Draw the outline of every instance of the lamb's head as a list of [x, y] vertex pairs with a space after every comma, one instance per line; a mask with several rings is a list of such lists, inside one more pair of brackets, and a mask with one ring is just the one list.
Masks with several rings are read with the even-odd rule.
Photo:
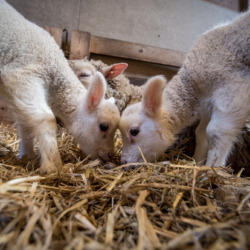
[[[69, 63], [70, 66], [79, 79], [86, 88], [88, 88], [90, 83], [91, 82], [96, 71], [96, 67], [91, 64], [90, 62], [83, 59], [84, 60], [70, 60]], [[128, 64], [124, 63], [116, 63], [118, 64], [113, 64], [109, 66], [105, 66], [100, 68], [100, 71], [104, 76], [107, 80], [112, 79], [118, 76], [123, 73], [126, 68], [127, 68]]]
[[142, 160], [142, 156], [137, 146], [139, 146], [147, 161], [152, 162], [156, 160], [164, 151], [172, 145], [175, 140], [174, 135], [168, 129], [168, 125], [166, 121], [166, 115], [162, 107], [162, 96], [163, 90], [166, 85], [166, 79], [162, 76], [155, 76], [148, 80], [145, 86], [142, 97], [142, 102], [133, 104], [125, 109], [122, 115], [119, 126], [122, 134], [123, 142], [123, 147], [121, 160], [122, 164], [141, 162]]
[[79, 120], [73, 121], [72, 127], [72, 133], [75, 134], [81, 149], [87, 155], [91, 155], [91, 158], [94, 159], [99, 158], [105, 162], [111, 160], [114, 149], [114, 136], [115, 132], [118, 127], [120, 118], [120, 114], [118, 109], [114, 102], [114, 98], [106, 100], [105, 101], [104, 97], [106, 89], [106, 81], [103, 75], [99, 72], [95, 72], [95, 73], [87, 91], [86, 95], [81, 106], [78, 111], [81, 114], [78, 114]]
[[88, 62], [84, 60], [71, 60], [70, 62], [69, 60], [69, 64], [72, 69], [77, 76], [78, 78], [85, 87], [88, 88], [90, 83], [92, 80], [96, 71], [96, 69], [93, 65]]

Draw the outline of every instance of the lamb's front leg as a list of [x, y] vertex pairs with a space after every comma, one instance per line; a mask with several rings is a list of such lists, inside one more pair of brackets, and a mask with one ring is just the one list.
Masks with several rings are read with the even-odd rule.
[[25, 155], [29, 156], [28, 157], [28, 159], [33, 159], [35, 154], [34, 153], [34, 136], [32, 132], [32, 129], [27, 126], [23, 125], [25, 124], [18, 123], [17, 128], [18, 126], [18, 132], [20, 139], [20, 147], [19, 158], [21, 158]]
[[39, 144], [41, 159], [40, 173], [42, 174], [46, 174], [51, 172], [60, 171], [62, 168], [62, 164], [60, 156], [58, 149], [56, 134], [57, 129], [57, 125], [56, 120], [53, 114], [51, 114], [45, 113], [42, 119], [40, 117], [40, 121], [38, 125], [34, 128], [34, 134], [35, 134]]
[[204, 116], [201, 120], [198, 126], [195, 131], [195, 137], [196, 141], [195, 152], [193, 158], [195, 159], [196, 163], [201, 165], [204, 164], [207, 156], [208, 145], [206, 131], [207, 126], [210, 120], [210, 118], [206, 116]]
[[42, 174], [47, 174], [53, 172], [60, 171], [62, 167], [62, 163], [58, 149], [56, 136], [57, 126], [56, 120], [54, 116], [49, 107], [44, 106], [40, 109], [44, 111], [37, 114], [35, 112], [31, 115], [25, 112], [19, 111], [19, 116], [22, 116], [22, 123], [19, 124], [26, 124], [24, 125], [19, 125], [18, 130], [20, 138], [20, 152], [19, 157], [26, 154], [30, 157], [34, 155], [33, 146], [33, 138], [37, 138], [40, 153], [41, 157], [40, 172]]
[[19, 124], [19, 128], [18, 132], [21, 139], [20, 144], [20, 156], [23, 154], [28, 154], [30, 157], [33, 153], [33, 138], [37, 139], [38, 144], [41, 157], [40, 172], [42, 174], [47, 174], [47, 173], [60, 171], [62, 168], [62, 164], [59, 152], [58, 150], [56, 133], [57, 131], [57, 125], [55, 117], [51, 109], [47, 103], [46, 96], [44, 95], [42, 86], [36, 85], [34, 80], [32, 88], [26, 89], [26, 92], [29, 93], [29, 98], [21, 93], [19, 91], [13, 100], [13, 106], [15, 110], [16, 117]]
[[213, 114], [213, 116], [207, 127], [208, 148], [208, 152], [206, 164], [208, 166], [220, 166], [226, 164], [226, 160], [240, 131], [244, 124], [245, 119], [240, 119], [242, 120], [236, 119], [234, 121], [234, 117], [226, 116], [223, 114]]
[[21, 139], [20, 146], [21, 150], [19, 155], [28, 154], [30, 157], [33, 153], [33, 146], [32, 137], [37, 139], [40, 151], [41, 157], [40, 173], [43, 174], [60, 171], [62, 168], [62, 164], [57, 144], [57, 136], [56, 138], [57, 125], [56, 120], [51, 108], [48, 104], [48, 89], [45, 88], [45, 84], [42, 78], [38, 77], [34, 74], [33, 70], [37, 68], [32, 63], [30, 69], [28, 65], [26, 69], [18, 68], [13, 68], [12, 64], [8, 64], [5, 68], [3, 72], [1, 72], [1, 80], [3, 83], [0, 87], [4, 95], [9, 101], [19, 126], [19, 135]]

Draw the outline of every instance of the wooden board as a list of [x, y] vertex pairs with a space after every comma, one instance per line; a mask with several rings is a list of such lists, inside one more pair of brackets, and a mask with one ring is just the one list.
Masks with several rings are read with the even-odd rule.
[[177, 67], [181, 67], [186, 55], [185, 53], [177, 51], [145, 45], [140, 44], [101, 37], [93, 36], [89, 33], [75, 30], [71, 32], [70, 54], [69, 59], [72, 60], [82, 59], [87, 56], [89, 59], [90, 53], [105, 55], [130, 59], [159, 64]]
[[51, 36], [53, 36], [56, 42], [59, 46], [61, 49], [62, 45], [62, 40], [63, 30], [59, 28], [55, 28], [47, 26], [46, 26], [42, 28], [46, 29], [45, 30], [51, 34]]
[[[91, 53], [123, 58], [136, 60], [153, 63], [176, 67], [181, 67], [184, 60], [186, 56], [186, 54], [182, 52], [146, 45], [107, 38], [95, 36], [92, 36], [91, 33], [74, 30], [71, 33], [70, 47], [69, 60], [75, 60], [82, 59], [86, 57], [89, 58]], [[54, 28], [46, 26], [43, 28], [52, 35], [59, 46], [62, 47], [62, 37], [63, 33], [62, 29]]]
[[177, 67], [181, 67], [186, 55], [185, 53], [177, 51], [166, 49], [135, 43], [128, 42], [112, 39], [94, 36], [91, 36], [91, 45], [90, 52], [93, 53], [124, 58], [138, 60], [146, 62], [157, 63], [165, 65]]
[[86, 57], [89, 58], [90, 54], [90, 43], [91, 35], [90, 33], [73, 30], [71, 33], [70, 51], [69, 58], [71, 60], [75, 60], [82, 59]]

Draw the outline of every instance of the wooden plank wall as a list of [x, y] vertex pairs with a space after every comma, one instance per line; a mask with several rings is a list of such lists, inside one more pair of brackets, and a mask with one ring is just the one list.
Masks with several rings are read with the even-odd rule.
[[[85, 57], [90, 58], [90, 53], [104, 55], [136, 60], [144, 62], [156, 63], [168, 66], [179, 67], [181, 66], [186, 56], [186, 54], [182, 52], [167, 49], [146, 45], [102, 37], [94, 36], [87, 32], [73, 30], [71, 33], [70, 45], [69, 58], [67, 59], [73, 60], [77, 60], [85, 58]], [[62, 29], [45, 26], [44, 29], [50, 33], [54, 38], [58, 45], [62, 48], [62, 41], [63, 31]]]
[[[87, 32], [73, 30], [71, 33], [69, 59], [74, 60], [82, 59], [86, 57], [89, 58], [91, 53], [103, 55], [123, 58], [136, 60], [146, 62], [156, 63], [169, 66], [177, 67], [181, 66], [186, 56], [186, 54], [182, 52], [167, 49], [146, 45], [102, 37], [94, 36]], [[58, 45], [62, 48], [62, 41], [63, 31], [62, 29], [45, 26], [44, 29], [50, 33], [54, 38]]]
[[185, 53], [177, 51], [161, 48], [135, 43], [106, 38], [103, 37], [93, 36], [89, 33], [75, 30], [71, 32], [71, 38], [69, 58], [70, 60], [74, 60], [81, 59], [85, 57], [89, 57], [91, 53], [97, 54], [117, 57], [136, 60], [146, 62], [156, 63], [169, 66], [177, 67], [181, 66], [186, 55]]
[[[102, 37], [94, 36], [87, 32], [73, 30], [71, 33], [70, 45], [69, 58], [67, 59], [73, 60], [77, 60], [85, 58], [85, 57], [90, 58], [91, 53], [97, 54], [117, 57], [136, 60], [146, 62], [156, 63], [168, 66], [179, 67], [181, 66], [186, 56], [186, 54], [182, 52], [167, 49], [146, 45]], [[58, 45], [62, 48], [63, 31], [62, 29], [45, 26], [44, 29], [50, 33], [54, 38]]]

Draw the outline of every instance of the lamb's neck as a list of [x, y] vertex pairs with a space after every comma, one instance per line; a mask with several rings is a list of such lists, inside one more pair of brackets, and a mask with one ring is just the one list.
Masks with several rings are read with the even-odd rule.
[[81, 105], [83, 105], [83, 101], [85, 97], [87, 92], [86, 88], [82, 85], [75, 75], [71, 77], [69, 76], [65, 77], [62, 75], [56, 79], [56, 83], [51, 86], [49, 91], [50, 95], [49, 99], [50, 101], [50, 105], [55, 115], [63, 121], [65, 125], [70, 124], [76, 115]]
[[167, 121], [172, 129], [173, 133], [178, 134], [184, 128], [194, 123], [198, 118], [198, 103], [197, 96], [194, 90], [193, 86], [191, 82], [188, 78], [182, 77], [178, 74], [169, 82], [164, 90], [163, 97], [163, 108], [165, 112]]

